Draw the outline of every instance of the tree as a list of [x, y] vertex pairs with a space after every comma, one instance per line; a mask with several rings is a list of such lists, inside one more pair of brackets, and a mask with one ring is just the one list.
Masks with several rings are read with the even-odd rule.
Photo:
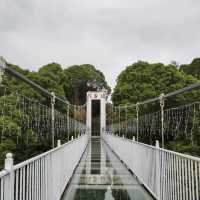
[[[3, 166], [6, 152], [12, 152], [14, 155], [16, 163], [22, 161], [45, 151], [51, 148], [51, 138], [48, 137], [38, 138], [37, 129], [35, 126], [27, 126], [28, 122], [36, 122], [34, 115], [35, 116], [39, 116], [36, 114], [41, 112], [42, 116], [44, 111], [40, 111], [39, 107], [31, 107], [32, 103], [24, 99], [29, 99], [34, 102], [48, 106], [50, 106], [50, 98], [46, 96], [41, 92], [36, 90], [29, 85], [9, 74], [5, 73], [2, 84], [0, 87], [0, 106], [1, 110], [0, 119], [0, 170]], [[56, 63], [51, 63], [41, 67], [37, 72], [32, 72], [28, 70], [25, 70], [18, 66], [12, 64], [8, 64], [10, 68], [11, 68], [22, 74], [49, 91], [53, 91], [57, 96], [65, 100], [69, 100], [74, 104], [80, 104], [85, 103], [86, 97], [85, 99], [86, 93], [89, 89], [86, 82], [96, 80], [99, 84], [103, 84], [109, 91], [110, 89], [106, 83], [104, 75], [98, 70], [96, 70], [94, 66], [90, 65], [73, 66], [63, 70], [60, 64]], [[61, 113], [66, 113], [68, 107], [63, 103], [56, 100], [56, 110], [61, 111]], [[74, 115], [76, 119], [81, 118], [78, 110]], [[37, 123], [37, 127], [43, 127], [44, 118], [40, 123]], [[60, 139], [66, 140], [66, 136], [62, 136]], [[22, 109], [26, 107], [26, 110]], [[45, 129], [49, 133], [49, 131]]]
[[111, 90], [107, 83], [103, 74], [103, 73], [98, 70], [92, 65], [86, 64], [82, 64], [84, 65], [76, 65], [69, 67], [66, 69], [64, 71], [65, 78], [64, 83], [64, 89], [66, 98], [72, 103], [77, 104], [82, 104], [86, 102], [86, 92], [93, 89], [86, 84], [90, 81], [96, 80], [97, 84], [101, 84], [110, 92]]
[[170, 64], [174, 66], [178, 69], [179, 69], [180, 65], [177, 61], [173, 60], [172, 60]]
[[[140, 102], [145, 100], [159, 96], [162, 93], [168, 93], [195, 83], [199, 82], [197, 79], [178, 70], [175, 66], [171, 65], [165, 65], [161, 63], [150, 64], [146, 62], [139, 61], [130, 66], [128, 66], [125, 70], [121, 72], [117, 79], [117, 84], [112, 95], [112, 99], [115, 105]], [[170, 100], [171, 105], [177, 105], [186, 103], [189, 101], [189, 97], [193, 96], [192, 100], [194, 101], [199, 98], [199, 93], [195, 92], [185, 95], [181, 95], [177, 97]]]
[[200, 58], [196, 58], [189, 64], [185, 64], [180, 66], [180, 70], [187, 74], [191, 75], [197, 78], [198, 79], [200, 79]]

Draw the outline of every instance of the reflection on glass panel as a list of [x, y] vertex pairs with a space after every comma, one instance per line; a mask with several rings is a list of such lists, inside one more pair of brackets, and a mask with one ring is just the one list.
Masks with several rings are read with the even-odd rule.
[[132, 175], [105, 143], [99, 138], [92, 138], [90, 144], [84, 154], [72, 178], [71, 183], [67, 188], [63, 196], [62, 200], [152, 200], [153, 198], [149, 194], [139, 183], [137, 179], [132, 176]]

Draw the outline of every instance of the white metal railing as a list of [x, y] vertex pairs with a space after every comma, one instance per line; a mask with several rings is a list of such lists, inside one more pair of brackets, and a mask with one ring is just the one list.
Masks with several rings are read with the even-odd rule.
[[0, 200], [59, 200], [77, 165], [85, 149], [88, 142], [88, 135], [84, 133], [84, 135], [67, 143], [60, 146], [60, 145], [56, 148], [47, 152], [16, 165], [12, 165], [13, 160], [12, 158], [12, 154], [7, 154], [7, 157], [5, 161], [5, 170], [0, 172]]
[[114, 135], [110, 133], [104, 133], [103, 138], [120, 158], [125, 163], [152, 194], [155, 198], [162, 200], [200, 200], [200, 158], [195, 157], [175, 152], [160, 148], [158, 142], [155, 147], [141, 143], [135, 141], [122, 138]]

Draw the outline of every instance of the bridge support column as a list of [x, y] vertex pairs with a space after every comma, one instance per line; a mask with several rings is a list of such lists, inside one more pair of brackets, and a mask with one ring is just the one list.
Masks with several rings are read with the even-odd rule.
[[8, 192], [7, 190], [5, 194], [4, 195], [6, 196], [4, 196], [6, 200], [14, 200], [14, 178], [13, 163], [13, 158], [11, 153], [7, 153], [6, 156], [5, 162], [5, 166], [4, 169], [10, 172], [9, 174], [10, 178], [9, 176], [8, 188], [7, 186], [8, 190]]
[[159, 142], [160, 141], [156, 140], [156, 187], [157, 199], [160, 200], [161, 190], [160, 192], [161, 186], [161, 181], [160, 166], [161, 168], [160, 163], [160, 157], [159, 153], [160, 155], [159, 148]]
[[52, 94], [51, 99], [51, 127], [52, 141], [52, 147], [53, 149], [55, 145], [54, 144], [55, 129], [55, 123], [54, 125], [55, 121], [55, 93], [53, 92], [51, 92], [51, 96]]
[[95, 92], [91, 91], [87, 93], [87, 118], [86, 124], [87, 126], [87, 130], [90, 137], [92, 136], [92, 104], [92, 100], [100, 100], [100, 137], [105, 130], [106, 132], [106, 92]]
[[100, 116], [101, 130], [101, 136], [106, 130], [106, 99], [105, 98], [101, 98], [101, 105], [100, 103], [101, 109]]
[[91, 100], [89, 100], [88, 96], [87, 98], [87, 105], [86, 120], [86, 126], [89, 138], [90, 136], [91, 138], [91, 130], [92, 116], [91, 112], [92, 110], [91, 106], [92, 106]]

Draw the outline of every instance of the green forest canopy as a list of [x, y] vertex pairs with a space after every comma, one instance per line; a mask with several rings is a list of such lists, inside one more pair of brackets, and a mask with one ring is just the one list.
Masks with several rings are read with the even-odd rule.
[[[18, 107], [15, 106], [19, 99], [12, 95], [8, 95], [18, 91], [20, 95], [23, 95], [44, 105], [50, 106], [50, 98], [46, 97], [42, 94], [22, 81], [15, 78], [7, 74], [3, 78], [3, 85], [1, 86], [0, 99], [0, 106], [1, 110], [0, 121], [0, 169], [3, 167], [4, 159], [7, 152], [11, 152], [14, 153], [15, 162], [20, 162], [45, 151], [51, 148], [51, 140], [47, 139], [38, 141], [36, 135], [32, 129], [27, 127], [23, 127], [21, 112]], [[55, 63], [51, 63], [42, 67], [36, 72], [32, 72], [28, 70], [24, 70], [20, 67], [9, 63], [9, 67], [14, 69], [27, 77], [49, 91], [53, 91], [57, 96], [69, 101], [72, 103], [77, 105], [84, 104], [86, 100], [86, 92], [92, 88], [89, 89], [86, 82], [96, 80], [96, 82], [102, 85], [110, 91], [110, 89], [105, 80], [103, 73], [98, 70], [93, 66], [87, 64], [78, 66], [78, 65], [63, 69], [60, 64]], [[56, 109], [66, 114], [67, 106], [62, 103], [56, 102]], [[24, 113], [25, 119], [33, 119], [28, 114]], [[8, 89], [11, 93], [5, 93]], [[23, 128], [23, 133], [20, 132]]]
[[[134, 103], [140, 102], [158, 96], [162, 93], [166, 93], [165, 94], [190, 85], [199, 82], [199, 78], [192, 76], [194, 72], [193, 62], [189, 65], [182, 67], [181, 65], [180, 69], [173, 65], [165, 65], [161, 63], [155, 63], [151, 64], [147, 62], [139, 61], [130, 66], [126, 67], [126, 69], [120, 73], [117, 79], [117, 84], [112, 95], [112, 99], [115, 105]], [[177, 105], [187, 103], [189, 100], [186, 98], [177, 98], [174, 103]], [[200, 97], [193, 91], [192, 95], [192, 99], [188, 93], [188, 97], [194, 101]], [[198, 68], [200, 72], [200, 62], [198, 62], [198, 66], [195, 67], [195, 71]]]
[[[56, 63], [51, 63], [41, 67], [37, 72], [32, 72], [28, 70], [24, 70], [18, 66], [10, 64], [8, 65], [12, 68], [23, 74], [49, 91], [54, 91], [57, 96], [67, 100], [71, 103], [78, 105], [84, 104], [86, 100], [86, 95], [87, 91], [92, 89], [87, 86], [87, 82], [96, 80], [97, 83], [102, 85], [110, 92], [111, 90], [106, 81], [104, 76], [102, 72], [96, 69], [93, 65], [87, 64], [70, 66], [70, 67], [63, 69], [60, 64]], [[8, 77], [4, 83], [4, 85], [8, 85], [14, 89], [18, 89], [24, 94], [32, 98], [40, 99], [41, 101], [42, 96], [37, 94], [39, 92], [35, 92], [29, 86], [21, 81], [19, 81], [14, 78]], [[48, 102], [43, 102], [46, 103]]]
[[[115, 105], [134, 103], [158, 96], [162, 93], [167, 93], [194, 83], [199, 82], [200, 74], [200, 59], [198, 58], [193, 60], [190, 64], [180, 66], [180, 68], [174, 65], [165, 65], [161, 63], [152, 64], [141, 61], [135, 63], [125, 69], [117, 78], [117, 84], [112, 95], [112, 99]], [[81, 65], [76, 65], [63, 69], [59, 63], [50, 63], [40, 68], [37, 72], [33, 72], [23, 69], [18, 66], [11, 64], [8, 65], [23, 74], [43, 87], [53, 92], [60, 97], [68, 100], [72, 103], [79, 104], [79, 105], [85, 103], [86, 99], [86, 92], [92, 89], [87, 87], [87, 82], [95, 80], [98, 83], [103, 85], [110, 93], [110, 88], [107, 83], [103, 74], [92, 65], [87, 64]], [[29, 142], [28, 153], [24, 146], [24, 143], [16, 143], [15, 139], [18, 134], [20, 127], [18, 127], [18, 112], [16, 109], [15, 115], [10, 118], [10, 112], [8, 109], [7, 112], [8, 116], [0, 118], [0, 127], [2, 123], [8, 127], [7, 129], [8, 133], [12, 133], [14, 135], [6, 134], [0, 144], [0, 168], [2, 167], [6, 152], [14, 152], [16, 160], [21, 161], [26, 159], [30, 156], [36, 155], [48, 149], [50, 144], [37, 144], [37, 142], [32, 134]], [[5, 76], [3, 82], [4, 85], [10, 88], [14, 91], [18, 91], [29, 98], [38, 100], [43, 104], [50, 105], [49, 99], [45, 97], [26, 84], [10, 76]], [[191, 99], [194, 101], [199, 98], [199, 93], [193, 93], [192, 96], [188, 96], [188, 98], [179, 98], [173, 103], [180, 104], [187, 103]], [[0, 104], [4, 105], [4, 98], [11, 102], [15, 100], [13, 98], [0, 96]], [[64, 109], [61, 104], [56, 106], [61, 110]]]
[[[127, 66], [125, 70], [120, 73], [117, 79], [117, 83], [112, 94], [112, 99], [115, 105], [130, 103], [134, 103], [158, 96], [162, 93], [167, 93], [194, 83], [198, 82], [200, 78], [200, 58], [196, 58], [189, 64], [184, 64], [179, 67], [175, 65], [165, 65], [161, 63], [155, 63], [151, 64], [147, 62], [139, 61], [129, 66]], [[79, 105], [85, 103], [86, 97], [86, 92], [92, 88], [87, 87], [87, 82], [95, 80], [100, 84], [102, 84], [110, 92], [111, 90], [106, 81], [103, 73], [95, 68], [93, 65], [88, 64], [78, 65], [74, 65], [64, 69], [62, 69], [61, 65], [57, 63], [51, 63], [39, 68], [38, 72], [32, 72], [28, 70], [24, 70], [16, 65], [8, 64], [13, 68], [26, 76], [50, 91], [54, 91], [58, 96], [68, 100], [72, 103], [79, 104]], [[6, 81], [6, 84], [13, 88], [18, 89], [28, 96], [37, 99], [42, 97], [26, 84], [13, 78], [9, 77]]]

